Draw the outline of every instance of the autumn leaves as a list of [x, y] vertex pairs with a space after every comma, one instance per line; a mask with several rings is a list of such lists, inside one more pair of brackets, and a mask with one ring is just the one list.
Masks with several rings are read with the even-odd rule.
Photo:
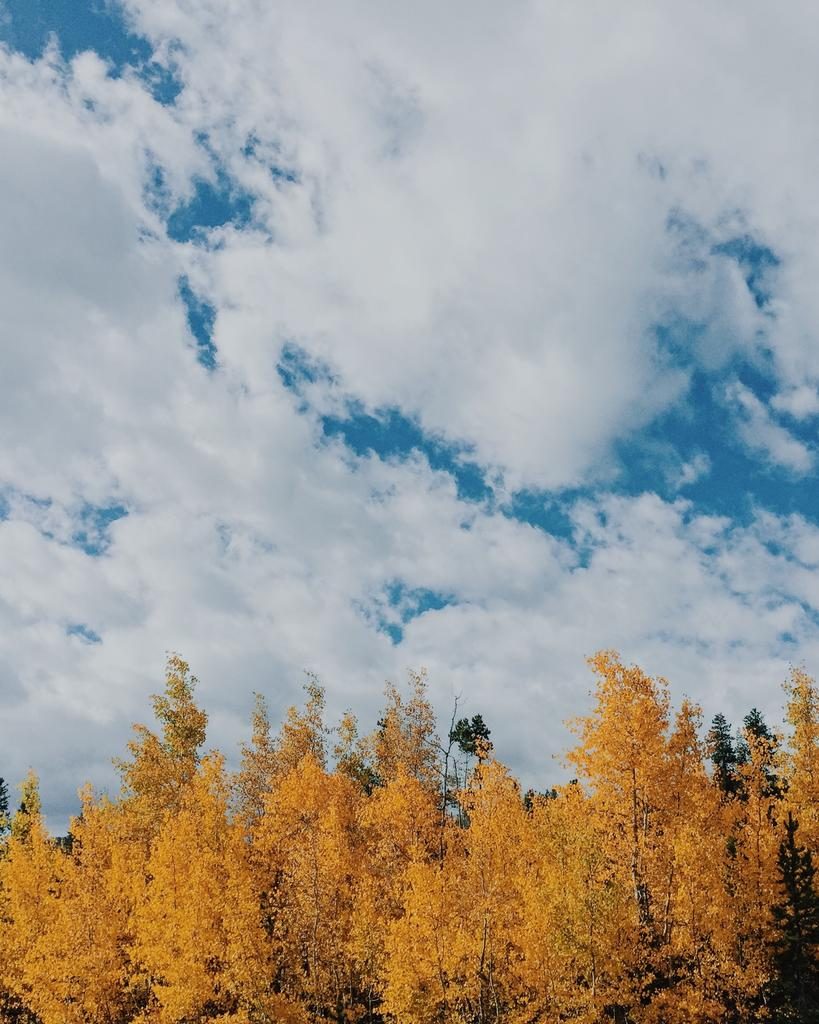
[[[747, 752], [728, 787], [709, 769], [698, 709], [686, 701], [672, 714], [667, 685], [603, 652], [591, 660], [598, 685], [592, 713], [574, 724], [578, 743], [568, 756], [578, 780], [525, 800], [510, 773], [492, 757], [485, 735], [458, 786], [442, 779], [444, 757], [421, 676], [413, 676], [407, 697], [392, 687], [376, 730], [362, 737], [351, 714], [332, 732], [325, 727], [323, 690], [311, 680], [304, 709], [291, 709], [276, 736], [260, 699], [239, 773], [229, 775], [219, 754], [202, 755], [207, 717], [194, 701], [194, 680], [181, 658], [169, 660], [166, 690], [154, 703], [157, 730], [139, 726], [121, 768], [123, 791], [115, 801], [84, 792], [69, 844], [57, 845], [42, 827], [33, 781], [0, 860], [0, 1009], [4, 1019], [59, 1024], [94, 1022], [341, 1022], [630, 1021], [651, 1024], [808, 1019], [816, 959], [811, 859], [819, 842], [819, 704], [812, 679], [795, 671], [786, 692], [793, 739], [784, 754], [772, 733], [745, 736]], [[783, 986], [782, 963], [799, 963], [800, 985]], [[799, 920], [801, 947], [783, 934]]]

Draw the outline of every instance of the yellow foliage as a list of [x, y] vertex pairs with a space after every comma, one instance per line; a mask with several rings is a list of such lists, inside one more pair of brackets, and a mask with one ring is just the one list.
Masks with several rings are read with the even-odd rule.
[[[220, 754], [202, 755], [207, 717], [192, 698], [196, 680], [178, 656], [169, 658], [164, 694], [153, 699], [157, 730], [137, 725], [122, 772], [123, 790], [113, 801], [85, 789], [67, 840], [53, 840], [42, 821], [36, 776], [30, 775], [0, 853], [0, 1020], [23, 1024], [319, 1024], [485, 1024], [502, 1021], [511, 1024], [725, 1024], [768, 1020], [777, 922], [770, 909], [783, 893], [778, 861], [787, 812], [800, 820], [799, 840], [819, 858], [819, 701], [813, 680], [797, 669], [786, 686], [790, 749], [782, 755], [777, 735], [749, 726], [728, 789], [707, 770], [700, 709], [686, 700], [672, 713], [668, 684], [604, 651], [590, 660], [597, 682], [591, 713], [573, 723], [578, 743], [567, 755], [578, 780], [523, 798], [518, 783], [485, 744], [462, 792], [447, 794], [444, 757], [422, 674], [412, 676], [409, 697], [390, 686], [378, 728], [363, 740], [349, 712], [335, 731], [334, 768], [328, 766], [323, 689], [311, 678], [304, 709], [290, 709], [275, 737], [264, 700], [258, 697], [239, 772], [228, 776]], [[457, 816], [446, 797], [457, 796]]]

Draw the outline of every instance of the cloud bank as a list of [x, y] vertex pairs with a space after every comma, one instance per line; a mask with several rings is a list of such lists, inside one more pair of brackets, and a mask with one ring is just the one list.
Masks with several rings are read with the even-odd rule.
[[559, 719], [584, 709], [589, 680], [582, 656], [612, 645], [715, 711], [741, 716], [752, 704], [774, 711], [789, 661], [817, 665], [816, 395], [819, 378], [814, 118], [816, 9], [798, 2], [772, 17], [763, 3], [565, 7], [537, 3], [373, 5], [206, 0], [126, 0], [117, 11], [120, 48], [94, 36], [68, 46], [58, 23], [43, 47], [24, 48], [19, 5], [7, 5], [7, 45], [0, 50], [0, 389], [0, 704], [4, 724], [1, 772], [15, 779], [34, 764], [53, 820], [65, 820], [82, 779], [111, 786], [110, 760], [160, 684], [165, 650], [180, 650], [193, 663], [211, 719], [211, 740], [232, 756], [246, 726], [251, 690], [267, 692], [275, 712], [297, 698], [304, 668], [326, 681], [334, 714], [350, 704], [376, 715], [383, 681], [425, 664], [442, 712], [457, 693], [490, 723], [499, 753], [536, 786], [561, 772], [549, 759], [567, 741]]

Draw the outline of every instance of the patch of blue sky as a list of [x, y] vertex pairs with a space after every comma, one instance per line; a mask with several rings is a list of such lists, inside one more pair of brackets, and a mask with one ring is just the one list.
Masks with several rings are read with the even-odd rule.
[[653, 330], [659, 352], [663, 358], [678, 366], [687, 367], [691, 364], [692, 354], [699, 340], [705, 333], [708, 327], [707, 323], [695, 321], [681, 314], [672, 314], [663, 322], [654, 325]]
[[686, 271], [700, 274], [708, 269], [709, 259], [715, 256], [725, 257], [734, 261], [739, 267], [749, 291], [759, 309], [766, 309], [772, 296], [773, 274], [781, 264], [779, 256], [767, 245], [757, 239], [748, 231], [717, 242], [711, 233], [683, 210], [676, 208], [670, 212], [666, 222], [666, 230], [674, 237], [677, 257]]
[[403, 641], [404, 631], [402, 627], [394, 623], [382, 621], [378, 623], [378, 631], [384, 633], [390, 640], [394, 646], [398, 646]]
[[[89, 556], [96, 557], [103, 555], [109, 548], [111, 541], [109, 529], [114, 522], [128, 515], [128, 509], [121, 504], [99, 505], [84, 503], [78, 510], [55, 508], [55, 503], [49, 498], [37, 497], [12, 488], [4, 495], [0, 494], [0, 519], [20, 518], [34, 525], [45, 538], [76, 547]], [[50, 513], [58, 513], [52, 519]]]
[[213, 339], [213, 332], [216, 314], [215, 307], [208, 303], [193, 291], [187, 278], [182, 276], [179, 281], [178, 289], [180, 297], [185, 307], [188, 326], [196, 344], [197, 358], [201, 365], [210, 372], [216, 369], [218, 352]]
[[109, 528], [116, 521], [127, 516], [128, 512], [127, 508], [118, 504], [106, 506], [99, 506], [88, 504], [81, 510], [79, 518], [79, 525], [72, 535], [72, 543], [90, 556], [97, 557], [105, 553], [110, 545], [110, 537]]
[[364, 456], [372, 452], [383, 459], [406, 459], [416, 452], [423, 454], [432, 469], [448, 473], [454, 480], [458, 496], [462, 501], [479, 502], [491, 499], [493, 492], [480, 465], [467, 457], [469, 450], [426, 433], [415, 419], [392, 407], [368, 412], [355, 400], [349, 402], [343, 416], [323, 416], [321, 422], [325, 437], [338, 437], [357, 455]]
[[165, 106], [173, 105], [184, 87], [173, 68], [167, 66], [152, 60], [139, 68], [139, 77], [148, 88], [155, 100]]
[[[766, 404], [778, 390], [771, 362], [764, 353], [753, 362], [736, 358], [715, 374], [692, 368], [689, 332], [705, 329], [682, 319], [657, 329], [664, 346], [678, 365], [686, 365], [691, 379], [686, 398], [630, 436], [615, 443], [613, 453], [615, 477], [580, 489], [567, 489], [556, 492], [529, 490], [514, 493], [500, 508], [504, 514], [573, 544], [581, 567], [590, 555], [579, 546], [571, 512], [575, 503], [607, 492], [630, 498], [650, 491], [669, 501], [681, 496], [692, 502], [692, 513], [727, 516], [738, 525], [748, 525], [760, 508], [781, 515], [797, 513], [819, 525], [819, 478], [812, 473], [798, 474], [747, 448], [737, 430], [736, 410], [726, 401], [726, 387], [737, 380]], [[787, 428], [794, 437], [808, 445], [816, 444], [815, 423], [787, 421]]]
[[[616, 454], [624, 472], [609, 488], [616, 493], [633, 494], [652, 491], [669, 500], [679, 493], [691, 501], [698, 512], [730, 516], [735, 523], [748, 524], [759, 507], [781, 515], [797, 513], [819, 523], [819, 479], [811, 474], [798, 476], [749, 451], [738, 436], [732, 411], [726, 407], [723, 397], [726, 378], [693, 372], [688, 401], [669, 410], [631, 438], [616, 445]], [[764, 399], [773, 385], [755, 367], [732, 367], [728, 377], [741, 380]], [[709, 470], [680, 489], [678, 467], [704, 453], [710, 462]]]
[[771, 298], [770, 280], [772, 271], [780, 265], [781, 261], [774, 251], [767, 246], [758, 242], [749, 234], [744, 234], [713, 246], [710, 252], [731, 258], [740, 266], [747, 286], [758, 308], [762, 309], [767, 306]]
[[[425, 432], [417, 420], [393, 406], [369, 411], [356, 398], [346, 397], [342, 403], [342, 411], [332, 414], [320, 414], [319, 419], [324, 437], [340, 439], [356, 456], [363, 457], [374, 454], [383, 459], [408, 459], [415, 453], [422, 453], [433, 470], [446, 472], [454, 479], [459, 499], [472, 502], [481, 502], [491, 499], [494, 491], [487, 481], [484, 469], [469, 456], [469, 449]], [[300, 411], [307, 412], [309, 405], [304, 393], [310, 385], [324, 382], [331, 387], [338, 384], [327, 366], [311, 357], [301, 348], [293, 344], [284, 346], [276, 369], [284, 386], [301, 400]]]
[[241, 150], [242, 156], [249, 159], [255, 159], [266, 165], [270, 175], [276, 183], [283, 185], [299, 184], [300, 176], [296, 170], [287, 166], [280, 160], [281, 154], [277, 147], [273, 147], [268, 143], [262, 143], [255, 134], [251, 132]]
[[193, 197], [175, 208], [167, 218], [166, 227], [169, 238], [181, 243], [206, 241], [209, 230], [231, 226], [240, 229], [247, 227], [252, 221], [254, 200], [252, 195], [239, 187], [223, 170], [218, 169], [215, 182], [199, 178], [195, 180]]
[[369, 612], [378, 630], [389, 637], [394, 646], [402, 642], [406, 626], [413, 620], [426, 613], [436, 611], [458, 604], [454, 595], [425, 588], [410, 588], [402, 580], [392, 580], [385, 586], [383, 595], [385, 600], [383, 605], [377, 605], [375, 611]]
[[66, 635], [76, 637], [82, 642], [91, 645], [101, 644], [102, 639], [98, 633], [85, 624], [81, 623], [76, 623], [67, 625]]
[[557, 493], [540, 491], [533, 489], [525, 489], [514, 492], [500, 507], [500, 511], [509, 518], [526, 523], [541, 530], [550, 535], [565, 540], [572, 540], [575, 528], [570, 513], [571, 506], [579, 499], [590, 496], [591, 491], [583, 489], [568, 489]]
[[181, 90], [181, 84], [172, 70], [154, 60], [152, 46], [148, 40], [132, 31], [125, 19], [121, 6], [113, 0], [4, 0], [0, 6], [0, 41], [32, 60], [39, 58], [52, 37], [56, 39], [61, 55], [68, 61], [81, 52], [92, 50], [110, 64], [114, 76], [119, 77], [129, 68], [136, 72], [159, 102], [172, 105]]
[[[768, 355], [756, 353], [751, 361], [736, 357], [717, 372], [705, 372], [694, 365], [695, 335], [707, 327], [680, 317], [657, 327], [658, 342], [672, 363], [685, 368], [691, 377], [687, 396], [630, 437], [615, 443], [613, 452], [614, 476], [582, 487], [556, 491], [520, 490], [503, 499], [495, 493], [488, 472], [464, 450], [427, 434], [416, 420], [395, 408], [368, 411], [354, 399], [345, 399], [339, 413], [319, 416], [323, 435], [341, 440], [355, 455], [401, 459], [420, 451], [434, 468], [453, 475], [461, 499], [485, 504], [486, 508], [530, 525], [573, 545], [581, 567], [590, 557], [579, 542], [572, 517], [573, 505], [606, 492], [631, 497], [650, 491], [669, 501], [683, 495], [698, 513], [728, 516], [738, 524], [749, 524], [760, 507], [781, 515], [797, 513], [819, 522], [819, 480], [811, 475], [799, 476], [746, 447], [737, 431], [736, 410], [726, 401], [726, 386], [737, 380], [766, 404], [776, 391], [776, 378]], [[295, 345], [284, 349], [277, 369], [284, 385], [302, 399], [301, 411], [307, 411], [310, 385], [337, 385], [327, 367], [309, 357]], [[816, 443], [811, 423], [787, 423], [789, 431], [807, 443]]]
[[322, 381], [332, 384], [338, 383], [327, 365], [311, 356], [304, 350], [298, 346], [287, 342], [283, 347], [276, 368], [279, 376], [285, 388], [299, 395], [305, 386]]
[[402, 622], [407, 623], [428, 611], [441, 609], [456, 603], [455, 596], [427, 588], [409, 588], [402, 580], [393, 580], [385, 587], [385, 595], [390, 606], [398, 611]]

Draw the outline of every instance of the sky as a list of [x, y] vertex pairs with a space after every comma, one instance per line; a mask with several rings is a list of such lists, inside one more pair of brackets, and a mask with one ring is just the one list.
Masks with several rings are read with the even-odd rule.
[[793, 663], [819, 671], [819, 288], [819, 120], [819, 6], [800, 0], [776, 8], [756, 0], [563, 4], [531, 0], [337, 4], [312, 0], [0, 0], [0, 774], [12, 782], [36, 769], [50, 823], [63, 828], [82, 782], [116, 788], [112, 762], [162, 686], [166, 651], [189, 660], [210, 718], [209, 741], [234, 761], [248, 729], [253, 690], [267, 695], [274, 721], [300, 696], [306, 670], [326, 684], [330, 719], [352, 706], [367, 729], [375, 724], [385, 685], [423, 667], [438, 711], [484, 715], [500, 758], [537, 789], [562, 777], [560, 754], [572, 741], [563, 721], [590, 709], [588, 655], [611, 647], [704, 707], [738, 722], [752, 705], [779, 721], [782, 683]]

